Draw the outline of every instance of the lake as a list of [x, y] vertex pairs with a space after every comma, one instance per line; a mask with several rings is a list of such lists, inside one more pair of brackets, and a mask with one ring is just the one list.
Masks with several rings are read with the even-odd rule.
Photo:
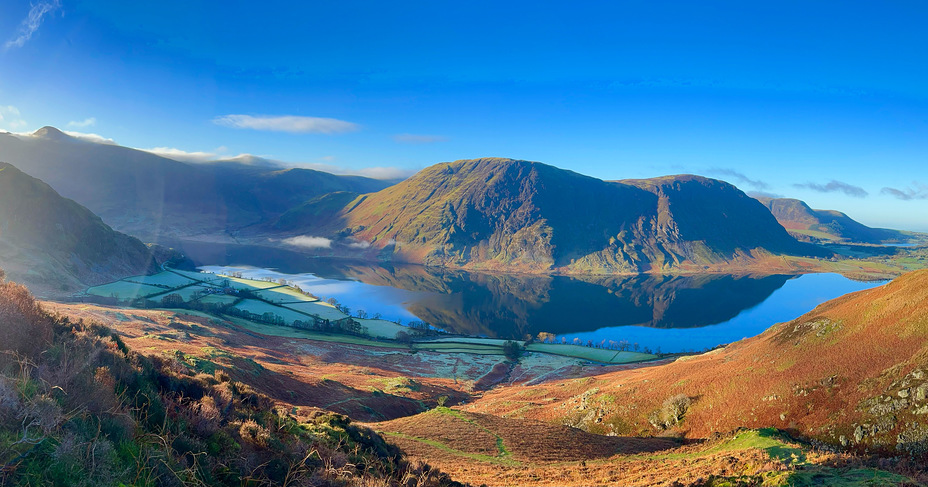
[[385, 265], [318, 258], [282, 249], [249, 246], [184, 243], [180, 248], [207, 272], [224, 273], [238, 271], [246, 277], [284, 279], [319, 297], [334, 298], [354, 311], [361, 309], [404, 324], [417, 319], [451, 332], [513, 339], [548, 331], [570, 341], [624, 341], [664, 352], [697, 351], [756, 335], [776, 323], [790, 320], [813, 309], [816, 305], [844, 294], [878, 286], [881, 282], [858, 282], [836, 274], [783, 275], [609, 276], [556, 276], [489, 274], [430, 268], [414, 265]]

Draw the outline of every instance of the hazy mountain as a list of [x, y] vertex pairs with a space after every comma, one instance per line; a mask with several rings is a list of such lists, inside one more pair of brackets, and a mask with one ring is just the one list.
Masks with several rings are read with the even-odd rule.
[[432, 265], [522, 271], [556, 270], [570, 272], [634, 272], [675, 269], [688, 270], [716, 270], [766, 265], [777, 254], [822, 255], [822, 251], [794, 240], [763, 205], [728, 183], [692, 175], [670, 176], [656, 179], [607, 182], [539, 163], [506, 159], [475, 159], [433, 165], [405, 181], [381, 191], [357, 198], [340, 213], [338, 221], [354, 239], [369, 241], [372, 247], [397, 260]]
[[357, 176], [341, 176], [302, 168], [284, 168], [259, 158], [242, 158], [199, 164], [176, 161], [147, 152], [111, 144], [95, 143], [69, 136], [52, 127], [45, 127], [30, 135], [0, 134], [0, 159], [14, 164], [25, 172], [46, 182], [62, 195], [73, 199], [97, 214], [116, 229], [151, 240], [167, 237], [237, 235], [243, 228], [265, 221], [272, 221], [287, 210], [315, 197], [332, 191], [370, 192], [382, 189], [391, 183]]
[[792, 233], [802, 236], [860, 243], [874, 243], [906, 241], [912, 236], [896, 230], [869, 227], [854, 220], [842, 212], [833, 210], [817, 210], [810, 207], [804, 202], [798, 199], [782, 198], [756, 197], [757, 200], [766, 205], [782, 226]]
[[10, 164], [0, 163], [0, 267], [6, 270], [12, 279], [25, 282], [43, 291], [54, 292], [73, 290], [83, 284], [96, 284], [121, 278], [129, 275], [146, 273], [154, 267], [151, 250], [137, 239], [115, 231], [89, 210], [73, 201], [62, 197], [44, 182], [25, 174]]

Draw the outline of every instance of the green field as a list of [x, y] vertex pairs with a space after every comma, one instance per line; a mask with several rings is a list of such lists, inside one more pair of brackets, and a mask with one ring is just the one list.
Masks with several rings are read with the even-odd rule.
[[92, 287], [87, 290], [88, 294], [105, 297], [115, 296], [116, 298], [121, 300], [141, 298], [165, 292], [165, 288], [124, 281], [118, 281], [108, 284]]
[[122, 280], [126, 281], [158, 286], [165, 286], [171, 288], [176, 288], [195, 283], [194, 280], [170, 271], [165, 271], [163, 272], [149, 276], [138, 276], [128, 277]]
[[231, 277], [221, 277], [224, 279], [228, 279], [230, 287], [245, 290], [257, 290], [281, 287], [283, 286], [277, 282], [273, 282]]
[[320, 333], [296, 328], [262, 324], [235, 317], [228, 317], [227, 319], [236, 325], [251, 331], [269, 336], [275, 336], [287, 338], [298, 338], [330, 342], [351, 344], [382, 348], [399, 348], [395, 342], [389, 342], [377, 341], [349, 335]]
[[409, 328], [387, 320], [373, 319], [367, 319], [355, 318], [354, 320], [358, 322], [367, 329], [369, 335], [373, 337], [379, 337], [391, 339], [395, 338], [397, 333], [401, 331], [409, 332]]
[[174, 269], [169, 269], [168, 273], [169, 272], [173, 273], [198, 281], [203, 281], [212, 283], [216, 283], [225, 279], [224, 277], [209, 273], [190, 271], [186, 271]]
[[190, 302], [193, 298], [193, 294], [198, 291], [202, 292], [213, 288], [199, 284], [196, 284], [176, 289], [173, 289], [165, 292], [162, 288], [162, 293], [152, 297], [152, 299], [160, 299], [171, 294], [177, 294], [181, 296], [185, 302]]
[[269, 312], [281, 317], [286, 324], [292, 324], [295, 320], [306, 321], [312, 321], [311, 317], [305, 314], [258, 300], [250, 299], [246, 299], [236, 304], [235, 308], [255, 314], [260, 315]]
[[260, 298], [271, 302], [284, 304], [286, 303], [314, 302], [319, 300], [301, 293], [295, 289], [286, 286], [284, 287], [279, 287], [257, 291], [254, 293]]
[[284, 305], [285, 307], [296, 311], [318, 316], [323, 319], [327, 319], [331, 321], [335, 321], [346, 318], [347, 316], [333, 306], [326, 303], [320, 302], [310, 302], [290, 304]]
[[658, 358], [656, 355], [644, 353], [603, 349], [567, 344], [556, 344], [532, 343], [526, 347], [528, 351], [534, 352], [547, 353], [583, 359], [597, 362], [619, 364], [646, 361]]
[[235, 296], [230, 295], [218, 294], [210, 294], [200, 299], [199, 302], [207, 304], [232, 304], [236, 302], [239, 298]]

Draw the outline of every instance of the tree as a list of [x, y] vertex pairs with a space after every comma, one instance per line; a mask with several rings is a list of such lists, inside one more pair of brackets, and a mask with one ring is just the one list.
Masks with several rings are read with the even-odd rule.
[[363, 309], [358, 309], [356, 312], [357, 317], [361, 319], [365, 319], [368, 317], [368, 313]]
[[172, 293], [165, 296], [161, 299], [161, 303], [163, 307], [170, 308], [176, 308], [181, 307], [184, 303], [183, 299], [180, 295], [176, 293]]
[[506, 340], [503, 345], [503, 352], [506, 358], [511, 361], [514, 362], [518, 361], [523, 349], [521, 345], [517, 342], [510, 340]]

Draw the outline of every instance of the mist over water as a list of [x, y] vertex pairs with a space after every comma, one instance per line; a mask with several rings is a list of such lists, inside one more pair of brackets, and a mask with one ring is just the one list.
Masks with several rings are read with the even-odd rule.
[[284, 279], [319, 297], [334, 298], [355, 312], [360, 309], [403, 323], [418, 319], [451, 332], [503, 338], [521, 338], [541, 332], [555, 333], [559, 340], [601, 343], [626, 341], [635, 346], [668, 352], [701, 350], [759, 334], [773, 324], [794, 319], [822, 303], [847, 293], [874, 287], [882, 283], [853, 281], [837, 274], [784, 275], [606, 276], [560, 276], [489, 274], [430, 268], [416, 265], [386, 265], [317, 258], [296, 252], [252, 246], [217, 246], [213, 244], [194, 244], [183, 249], [207, 272], [241, 272], [245, 277]]

